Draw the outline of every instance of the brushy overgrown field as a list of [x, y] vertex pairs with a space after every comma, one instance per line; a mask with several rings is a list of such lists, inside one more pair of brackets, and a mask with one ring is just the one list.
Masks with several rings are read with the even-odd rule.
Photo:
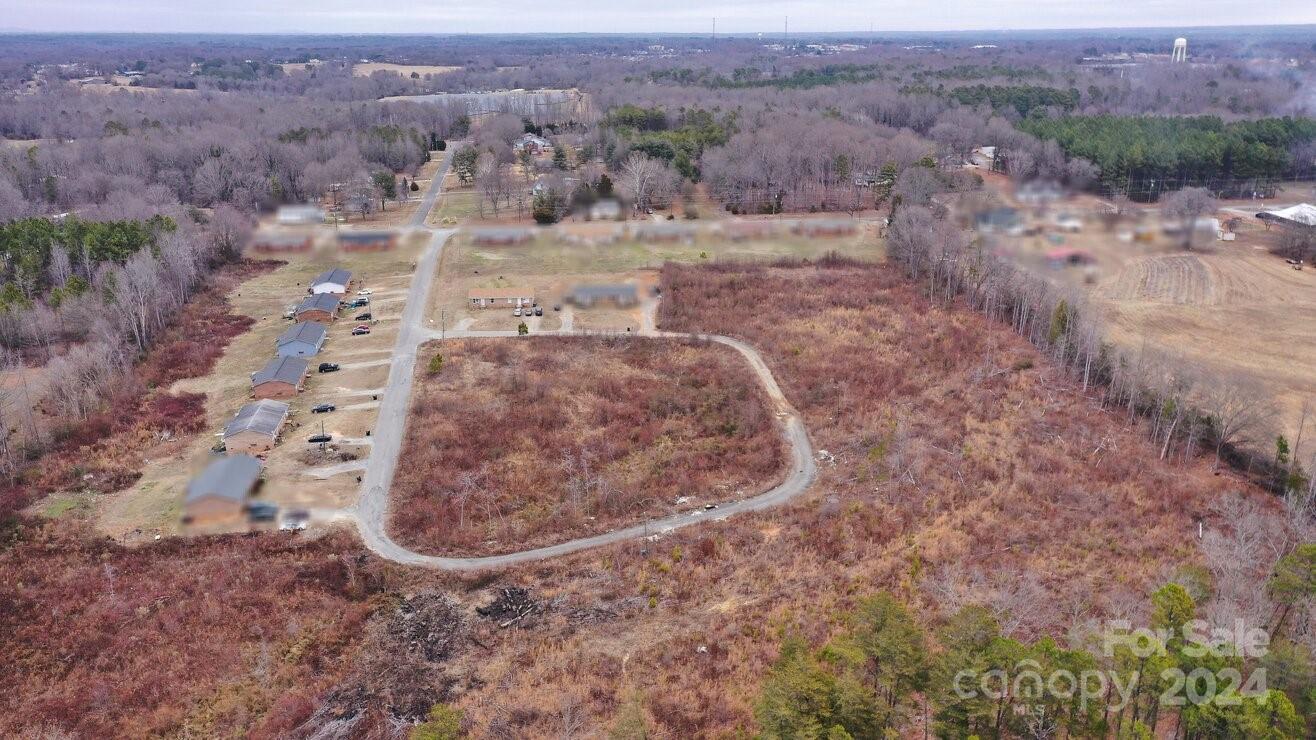
[[[1270, 497], [1204, 464], [1165, 464], [1139, 428], [1097, 407], [1029, 345], [968, 310], [933, 307], [888, 267], [826, 262], [815, 265], [667, 267], [663, 277], [662, 328], [729, 334], [758, 346], [792, 403], [804, 414], [820, 459], [820, 479], [808, 493], [786, 507], [509, 570], [461, 577], [386, 566], [341, 535], [302, 545], [273, 535], [166, 543], [129, 551], [54, 524], [0, 533], [0, 654], [17, 657], [0, 684], [0, 734], [41, 727], [99, 736], [174, 734], [274, 737], [399, 737], [437, 701], [461, 710], [472, 737], [604, 736], [619, 725], [646, 723], [655, 738], [741, 737], [755, 733], [754, 706], [763, 680], [788, 635], [817, 647], [844, 630], [843, 615], [859, 599], [883, 589], [897, 595], [930, 627], [967, 604], [985, 605], [1012, 638], [1063, 637], [1070, 628], [1110, 615], [1145, 620], [1148, 592], [1199, 561], [1195, 519], [1223, 529], [1210, 504], [1235, 491], [1270, 506]], [[419, 388], [423, 398], [470, 373], [500, 395], [538, 387], [547, 401], [568, 369], [589, 377], [597, 369], [572, 363], [578, 352], [542, 351], [535, 342], [449, 342], [442, 371]], [[498, 406], [469, 403], [460, 407], [490, 429], [486, 449], [471, 448], [471, 461], [502, 460], [497, 444], [544, 458], [536, 428], [500, 429]], [[590, 346], [595, 364], [618, 362], [640, 342]], [[677, 349], [668, 346], [648, 361], [670, 368]], [[694, 345], [695, 365], [707, 364], [709, 348]], [[600, 395], [620, 400], [626, 388], [605, 388]]]
[[1051, 634], [1062, 640], [1069, 629], [1109, 615], [1145, 619], [1147, 594], [1184, 568], [1197, 566], [1196, 517], [1226, 528], [1210, 514], [1210, 503], [1235, 490], [1270, 505], [1270, 497], [1233, 477], [1212, 475], [1209, 464], [1166, 465], [1136, 426], [1099, 408], [1029, 344], [968, 310], [935, 308], [889, 267], [826, 262], [815, 266], [666, 266], [659, 325], [664, 329], [721, 333], [743, 338], [761, 350], [792, 403], [805, 415], [820, 462], [820, 480], [798, 503], [770, 512], [676, 532], [656, 543], [638, 542], [520, 569], [507, 576], [551, 600], [592, 603], [589, 621], [564, 608], [462, 661], [476, 683], [456, 700], [479, 736], [550, 736], [585, 716], [585, 726], [605, 729], [638, 706], [658, 737], [733, 737], [754, 729], [753, 708], [763, 678], [788, 634], [818, 645], [841, 629], [842, 614], [858, 598], [884, 589], [898, 595], [929, 625], [970, 604], [985, 605], [1018, 640]]
[[[594, 533], [720, 500], [756, 495], [781, 476], [785, 446], [750, 366], [732, 349], [712, 343], [632, 338], [543, 337], [539, 338], [462, 340], [428, 348], [419, 365], [418, 386], [394, 490], [392, 529], [402, 541], [427, 552], [458, 553], [513, 551]], [[442, 368], [431, 375], [431, 360], [441, 354]]]

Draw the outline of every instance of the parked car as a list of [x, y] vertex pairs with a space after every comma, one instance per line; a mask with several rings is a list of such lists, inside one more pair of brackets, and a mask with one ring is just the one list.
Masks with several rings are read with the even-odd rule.
[[542, 307], [535, 307], [534, 310], [534, 315], [537, 316], [541, 316], [543, 315], [543, 311]]
[[353, 300], [349, 305], [354, 308], [359, 307], [367, 306], [370, 302], [369, 298], [361, 297]]
[[251, 521], [274, 521], [277, 516], [279, 509], [278, 505], [268, 502], [252, 502], [247, 505], [248, 516]]
[[331, 403], [323, 403], [312, 407], [312, 413], [328, 413], [336, 410], [336, 405]]
[[518, 308], [514, 309], [513, 313], [514, 317], [521, 317], [522, 315], [522, 309], [518, 307]]
[[327, 443], [332, 441], [332, 436], [327, 434], [316, 434], [318, 435], [313, 435], [307, 439], [307, 443], [318, 444]]
[[357, 296], [368, 296], [372, 295], [372, 290], [368, 289], [362, 289], [357, 291]]
[[366, 335], [370, 333], [370, 328], [365, 325], [359, 325], [353, 329], [351, 333], [353, 336]]
[[338, 371], [340, 369], [337, 363], [323, 362], [318, 365], [318, 373], [326, 373]]
[[310, 516], [309, 512], [303, 509], [293, 509], [285, 512], [280, 518], [279, 529], [286, 531], [296, 531], [306, 529]]
[[354, 317], [354, 320], [363, 321], [368, 321], [372, 319], [372, 312], [364, 312], [359, 314]]
[[562, 307], [561, 306], [560, 304], [554, 304], [553, 309], [556, 313], [556, 311], [560, 311]]

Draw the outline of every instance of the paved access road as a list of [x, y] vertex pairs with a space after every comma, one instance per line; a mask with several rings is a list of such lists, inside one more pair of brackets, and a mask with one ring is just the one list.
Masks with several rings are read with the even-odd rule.
[[[449, 151], [410, 225], [433, 233], [431, 241], [419, 262], [410, 287], [376, 426], [372, 434], [374, 443], [366, 468], [357, 505], [345, 514], [355, 520], [366, 547], [382, 557], [403, 564], [451, 570], [476, 570], [502, 567], [565, 555], [586, 549], [664, 533], [711, 519], [720, 520], [739, 513], [763, 510], [780, 505], [804, 492], [817, 476], [814, 455], [803, 420], [786, 399], [762, 356], [752, 346], [731, 337], [655, 331], [648, 321], [636, 341], [701, 338], [730, 346], [744, 356], [773, 406], [791, 451], [791, 470], [784, 481], [758, 496], [722, 505], [712, 511], [697, 509], [590, 537], [576, 539], [546, 547], [487, 557], [444, 557], [419, 554], [395, 543], [387, 533], [389, 492], [400, 454], [411, 397], [417, 350], [422, 343], [439, 337], [439, 332], [425, 327], [424, 314], [442, 249], [452, 230], [426, 228], [425, 218], [441, 193], [443, 175], [452, 161]], [[448, 331], [447, 337], [516, 337], [516, 332], [483, 331]], [[544, 332], [539, 335], [583, 335], [568, 328], [558, 332]]]

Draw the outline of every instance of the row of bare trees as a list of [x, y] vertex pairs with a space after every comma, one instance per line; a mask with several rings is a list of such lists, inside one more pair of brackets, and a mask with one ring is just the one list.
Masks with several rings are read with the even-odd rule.
[[[1123, 411], [1131, 421], [1143, 417], [1147, 436], [1159, 446], [1161, 459], [1190, 459], [1205, 452], [1255, 477], [1257, 481], [1280, 493], [1296, 489], [1316, 495], [1316, 483], [1305, 472], [1293, 451], [1301, 448], [1308, 416], [1304, 413], [1292, 445], [1282, 436], [1269, 445], [1259, 437], [1272, 431], [1273, 410], [1254, 381], [1244, 377], [1206, 377], [1179, 358], [1147, 350], [1132, 352], [1119, 350], [1106, 341], [1100, 316], [1076, 291], [1064, 290], [992, 253], [977, 236], [961, 230], [924, 207], [906, 206], [897, 210], [888, 233], [889, 257], [923, 288], [931, 301], [946, 303], [961, 296], [984, 315], [1008, 325], [1074, 375], [1085, 393], [1093, 393], [1104, 407]], [[1308, 469], [1316, 469], [1315, 456]]]

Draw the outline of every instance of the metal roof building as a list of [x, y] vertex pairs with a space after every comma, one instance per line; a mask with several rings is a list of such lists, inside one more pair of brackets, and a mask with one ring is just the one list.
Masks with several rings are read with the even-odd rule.
[[277, 351], [280, 357], [299, 356], [311, 356], [317, 354], [323, 345], [328, 332], [323, 324], [315, 322], [299, 322], [285, 330], [276, 341]]
[[327, 321], [331, 321], [336, 318], [339, 307], [339, 297], [331, 292], [321, 292], [309, 296], [300, 303], [294, 310], [294, 314], [301, 322], [303, 315], [311, 315], [313, 320], [317, 318], [322, 318]]
[[291, 356], [281, 356], [270, 360], [262, 369], [252, 374], [251, 379], [253, 394], [258, 398], [285, 398], [297, 396], [308, 369], [308, 361], [299, 357]]
[[185, 503], [190, 505], [201, 499], [213, 496], [219, 498], [241, 502], [245, 500], [259, 478], [262, 467], [260, 460], [248, 455], [235, 455], [215, 460], [188, 484]]
[[229, 453], [256, 452], [264, 452], [272, 448], [287, 417], [289, 410], [289, 404], [274, 400], [262, 399], [243, 406], [232, 420], [226, 424], [223, 437]]
[[333, 268], [318, 275], [311, 283], [311, 293], [344, 293], [351, 281], [352, 273], [341, 268]]

